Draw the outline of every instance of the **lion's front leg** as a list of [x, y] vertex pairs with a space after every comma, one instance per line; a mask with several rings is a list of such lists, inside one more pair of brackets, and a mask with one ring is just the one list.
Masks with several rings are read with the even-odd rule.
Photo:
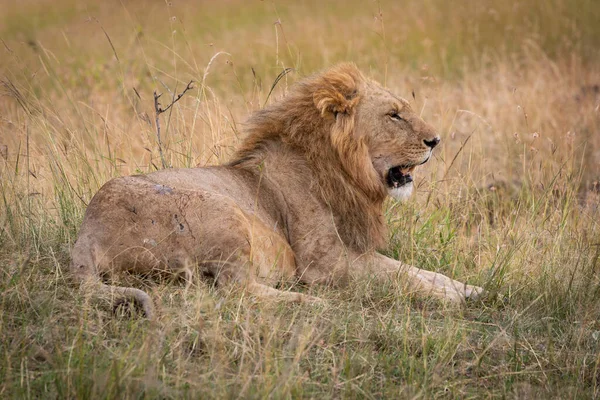
[[442, 274], [410, 266], [377, 253], [373, 253], [360, 257], [351, 269], [353, 275], [362, 275], [366, 274], [384, 279], [392, 279], [398, 277], [404, 280], [409, 291], [414, 292], [420, 295], [431, 296], [447, 301], [458, 303], [462, 303], [467, 299], [478, 299], [484, 292], [482, 288], [466, 284], [452, 279]]
[[[400, 263], [402, 268], [406, 269], [407, 275], [411, 277], [412, 280], [421, 282], [421, 285], [426, 287], [429, 283], [433, 290], [443, 295], [441, 297], [461, 302], [467, 299], [473, 300], [479, 298], [484, 292], [482, 288], [464, 283], [453, 279], [442, 274], [406, 265]], [[398, 263], [398, 261], [387, 259]]]

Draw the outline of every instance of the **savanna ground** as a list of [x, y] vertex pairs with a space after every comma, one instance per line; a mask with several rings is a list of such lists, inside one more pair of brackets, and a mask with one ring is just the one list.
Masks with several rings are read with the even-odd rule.
[[[600, 209], [600, 5], [596, 0], [456, 1], [242, 1], [104, 2], [64, 0], [2, 1], [0, 11], [0, 398], [211, 398], [234, 397], [451, 398], [455, 397], [568, 398], [600, 398]], [[407, 296], [402, 285], [392, 282], [383, 288], [366, 282], [342, 290], [310, 289], [328, 301], [320, 306], [265, 303], [196, 279], [189, 290], [178, 279], [122, 277], [149, 291], [161, 311], [155, 323], [84, 297], [67, 277], [69, 254], [86, 206], [95, 191], [111, 177], [169, 167], [188, 167], [226, 162], [243, 131], [243, 122], [251, 112], [282, 97], [295, 80], [339, 61], [354, 61], [365, 73], [411, 101], [425, 119], [438, 128], [443, 140], [433, 159], [418, 174], [417, 193], [407, 205], [387, 204], [386, 215], [392, 230], [388, 254], [407, 262], [485, 287], [498, 298], [457, 308]], [[163, 106], [192, 79], [195, 87], [161, 117], [161, 142], [157, 139], [152, 92], [161, 92]], [[294, 68], [274, 85], [275, 80], [285, 68]]]

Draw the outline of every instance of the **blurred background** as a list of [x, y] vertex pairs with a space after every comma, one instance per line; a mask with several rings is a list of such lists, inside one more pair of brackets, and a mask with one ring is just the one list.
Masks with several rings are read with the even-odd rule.
[[[132, 1], [110, 2], [82, 1], [3, 1], [0, 17], [0, 75], [2, 80], [0, 134], [3, 155], [14, 163], [27, 144], [31, 171], [33, 187], [39, 181], [48, 182], [48, 163], [53, 161], [62, 167], [71, 187], [87, 198], [107, 176], [152, 170], [158, 167], [214, 164], [226, 160], [243, 130], [243, 122], [251, 112], [281, 97], [293, 81], [340, 61], [353, 61], [368, 75], [414, 103], [424, 118], [438, 127], [446, 145], [439, 155], [446, 167], [465, 141], [469, 141], [455, 167], [468, 160], [465, 172], [476, 185], [500, 179], [508, 182], [553, 177], [566, 163], [576, 169], [575, 177], [584, 186], [594, 185], [600, 160], [597, 130], [598, 115], [600, 39], [600, 8], [595, 1], [582, 0], [470, 1], [272, 1]], [[162, 142], [168, 161], [158, 162], [153, 92], [163, 93], [163, 106], [192, 79], [195, 89], [163, 117]], [[78, 188], [77, 174], [98, 182]], [[540, 172], [538, 162], [549, 163], [551, 158], [554, 168]], [[277, 76], [289, 67], [293, 69], [273, 88]]]

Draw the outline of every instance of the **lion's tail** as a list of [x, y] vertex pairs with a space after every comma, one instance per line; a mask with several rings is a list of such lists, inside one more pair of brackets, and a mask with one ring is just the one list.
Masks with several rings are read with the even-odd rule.
[[110, 301], [110, 303], [116, 306], [124, 302], [133, 302], [139, 305], [143, 310], [147, 319], [154, 319], [154, 308], [153, 303], [149, 295], [142, 290], [135, 288], [110, 285], [104, 283], [98, 278], [96, 277], [82, 282], [82, 287], [87, 292], [94, 294], [103, 299]]
[[147, 319], [153, 319], [155, 315], [153, 303], [149, 295], [145, 292], [139, 289], [131, 287], [124, 287], [105, 284], [100, 279], [92, 252], [89, 246], [84, 246], [78, 241], [73, 248], [70, 268], [71, 274], [85, 292], [109, 301], [115, 306], [123, 302], [133, 302], [141, 306]]

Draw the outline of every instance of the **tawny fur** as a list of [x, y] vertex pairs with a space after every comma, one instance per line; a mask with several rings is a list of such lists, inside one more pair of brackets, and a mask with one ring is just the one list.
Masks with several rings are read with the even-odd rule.
[[99, 276], [117, 271], [146, 272], [153, 270], [192, 271], [214, 276], [218, 284], [237, 282], [255, 295], [293, 301], [315, 301], [319, 299], [297, 293], [277, 290], [273, 286], [282, 281], [341, 283], [370, 276], [382, 279], [401, 277], [412, 291], [455, 301], [479, 295], [483, 290], [453, 280], [443, 275], [410, 267], [375, 252], [385, 246], [386, 230], [382, 210], [386, 194], [411, 191], [388, 188], [386, 179], [389, 169], [398, 166], [415, 166], [429, 160], [432, 148], [425, 143], [436, 138], [435, 131], [412, 111], [408, 102], [395, 96], [375, 82], [366, 79], [353, 64], [342, 64], [300, 82], [283, 100], [254, 114], [246, 125], [246, 137], [229, 165], [204, 168], [164, 170], [149, 174], [114, 179], [105, 184], [90, 202], [72, 256], [72, 273], [92, 291], [135, 300], [141, 304], [147, 316], [152, 318], [153, 306], [149, 296], [141, 290], [109, 286], [101, 282]]

